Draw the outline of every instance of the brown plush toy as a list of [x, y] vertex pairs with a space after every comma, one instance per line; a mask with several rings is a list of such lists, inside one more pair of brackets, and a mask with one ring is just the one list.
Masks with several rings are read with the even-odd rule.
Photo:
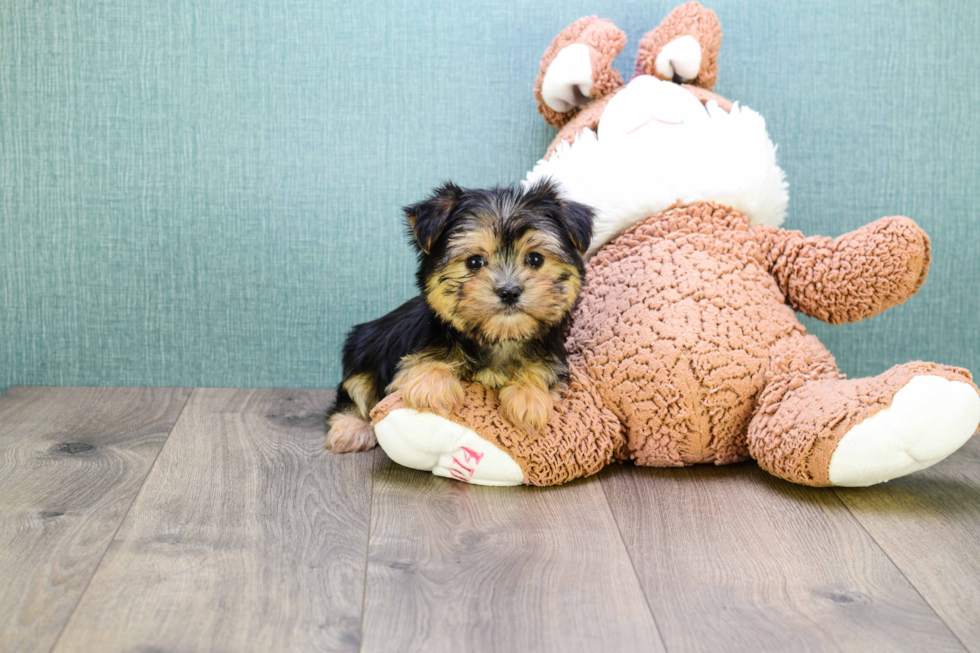
[[845, 380], [829, 351], [797, 321], [795, 310], [836, 325], [871, 317], [912, 297], [925, 281], [930, 255], [928, 237], [910, 218], [886, 217], [834, 240], [780, 229], [787, 205], [786, 185], [761, 115], [712, 93], [722, 32], [715, 14], [692, 1], [677, 8], [641, 41], [634, 78], [627, 86], [610, 64], [626, 43], [624, 34], [607, 20], [582, 18], [560, 33], [542, 59], [535, 94], [543, 117], [561, 131], [526, 181], [552, 177], [568, 198], [596, 208], [596, 226], [584, 291], [568, 336], [570, 383], [544, 432], [534, 435], [519, 431], [499, 415], [496, 393], [469, 383], [464, 407], [450, 419], [406, 408], [396, 393], [378, 404], [373, 415], [378, 442], [395, 462], [472, 483], [552, 485], [595, 473], [608, 463], [631, 460], [642, 466], [679, 466], [701, 463], [723, 464], [753, 458], [767, 471], [791, 482], [819, 486], [865, 486], [908, 474], [938, 462], [963, 445], [980, 425], [980, 395], [966, 370], [921, 361], [900, 365], [874, 378]]

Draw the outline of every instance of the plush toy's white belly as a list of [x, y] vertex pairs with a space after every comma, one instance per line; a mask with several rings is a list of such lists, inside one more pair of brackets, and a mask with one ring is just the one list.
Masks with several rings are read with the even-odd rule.
[[735, 104], [729, 114], [710, 101], [705, 108], [692, 94], [678, 85], [647, 76], [637, 77], [608, 103], [596, 132], [586, 129], [578, 134], [573, 145], [563, 141], [548, 160], [541, 160], [528, 175], [525, 184], [550, 176], [558, 183], [567, 198], [592, 206], [596, 213], [594, 236], [589, 256], [624, 230], [649, 215], [663, 211], [678, 202], [713, 201], [740, 210], [751, 222], [779, 226], [785, 217], [788, 200], [787, 184], [775, 158], [775, 148], [765, 129], [765, 121], [758, 113]]

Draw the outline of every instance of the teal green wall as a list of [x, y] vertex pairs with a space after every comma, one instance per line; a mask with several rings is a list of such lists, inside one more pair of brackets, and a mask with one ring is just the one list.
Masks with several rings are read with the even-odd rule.
[[[536, 0], [522, 3], [405, 0], [401, 2], [110, 0], [106, 2], [3, 0], [0, 14], [0, 390], [12, 384], [135, 384], [205, 386], [329, 386], [339, 379], [338, 349], [349, 326], [387, 311], [411, 295], [413, 264], [397, 210], [446, 177], [471, 186], [518, 180], [543, 152], [553, 133], [537, 116], [531, 93], [540, 55], [560, 29], [581, 15], [596, 13], [613, 19], [631, 39], [617, 65], [628, 72], [638, 39], [675, 5], [649, 0]], [[896, 363], [918, 358], [968, 366], [979, 372], [980, 274], [980, 89], [980, 4], [974, 0], [940, 2], [742, 2], [711, 0], [725, 32], [717, 91], [764, 114], [791, 184], [789, 227], [834, 236], [884, 215], [909, 214], [932, 235], [935, 259], [929, 283], [913, 300], [869, 322], [837, 328], [807, 320], [851, 375], [876, 373]]]

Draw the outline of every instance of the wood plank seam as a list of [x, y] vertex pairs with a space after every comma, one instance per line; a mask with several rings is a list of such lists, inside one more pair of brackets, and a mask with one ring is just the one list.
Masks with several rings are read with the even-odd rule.
[[134, 494], [129, 506], [123, 514], [99, 560], [77, 600], [74, 607], [62, 626], [60, 632], [50, 648], [48, 653], [56, 649], [70, 621], [88, 590], [92, 580], [98, 572], [115, 538], [144, 487], [159, 459], [162, 452], [183, 415], [186, 408], [192, 396], [198, 391], [195, 387], [186, 396], [178, 414], [157, 453], [152, 464], [148, 468], [138, 491]]
[[859, 517], [850, 508], [847, 504], [840, 496], [835, 488], [833, 493], [835, 500], [843, 506], [874, 544], [890, 563], [901, 575], [929, 609], [934, 613], [939, 620], [949, 631], [953, 636], [966, 651], [972, 651], [973, 649], [967, 646], [956, 631], [943, 617], [939, 612], [922, 593], [916, 585], [908, 576], [905, 572], [892, 558], [882, 545], [866, 527]]
[[651, 605], [641, 578], [637, 572], [635, 563], [626, 542], [622, 532], [622, 528], [619, 522], [615, 517], [605, 484], [599, 483], [606, 501], [606, 504], [618, 532], [625, 553], [630, 562], [631, 569], [642, 592], [644, 600], [655, 626], [663, 647], [665, 651], [670, 651], [666, 643], [660, 623]]

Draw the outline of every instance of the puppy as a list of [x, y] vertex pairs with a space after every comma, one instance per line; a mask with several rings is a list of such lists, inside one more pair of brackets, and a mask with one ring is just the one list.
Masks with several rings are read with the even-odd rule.
[[337, 452], [364, 450], [377, 444], [368, 414], [384, 395], [399, 391], [406, 406], [447, 416], [462, 404], [464, 393], [461, 378], [498, 390], [503, 415], [513, 424], [534, 433], [546, 426], [556, 399], [568, 378], [564, 340], [564, 329], [584, 281], [583, 257], [592, 237], [593, 214], [589, 207], [561, 199], [556, 186], [548, 179], [526, 189], [467, 190], [447, 182], [426, 201], [404, 208], [419, 261], [417, 281], [422, 294], [381, 318], [352, 328], [343, 348], [343, 382], [328, 418], [327, 448]]

